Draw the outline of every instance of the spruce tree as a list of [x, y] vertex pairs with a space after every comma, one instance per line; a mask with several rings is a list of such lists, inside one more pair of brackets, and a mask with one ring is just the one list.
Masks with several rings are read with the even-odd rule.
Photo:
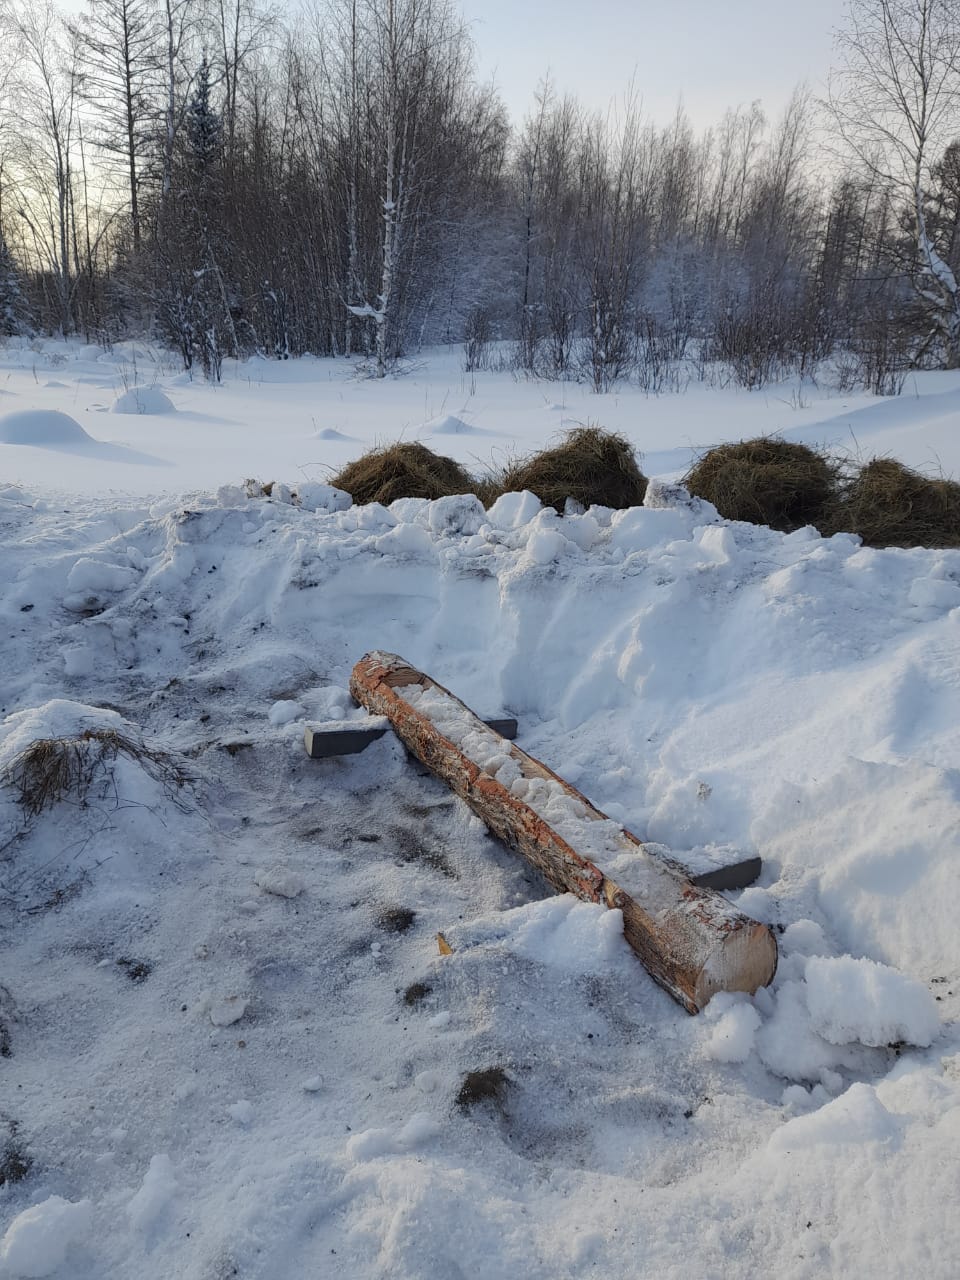
[[20, 284], [19, 273], [5, 239], [0, 233], [0, 335], [7, 337], [23, 335], [30, 332], [27, 307]]

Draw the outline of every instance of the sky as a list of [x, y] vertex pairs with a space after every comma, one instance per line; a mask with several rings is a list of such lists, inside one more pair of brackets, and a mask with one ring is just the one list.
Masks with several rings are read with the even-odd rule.
[[459, 5], [473, 32], [482, 77], [494, 77], [513, 119], [518, 121], [529, 110], [538, 81], [549, 71], [559, 92], [571, 91], [590, 108], [604, 109], [634, 81], [648, 116], [666, 124], [680, 100], [696, 126], [705, 127], [718, 120], [726, 109], [760, 99], [768, 115], [777, 116], [797, 84], [807, 82], [815, 94], [821, 89], [831, 61], [833, 30], [843, 22], [843, 0], [586, 0], [462, 0]]
[[[454, 0], [469, 26], [474, 39], [480, 78], [496, 82], [513, 122], [520, 123], [533, 104], [537, 84], [549, 73], [558, 93], [571, 92], [588, 108], [606, 111], [634, 83], [647, 117], [666, 125], [680, 101], [696, 127], [704, 128], [718, 121], [726, 109], [760, 100], [769, 118], [776, 117], [797, 85], [806, 82], [815, 94], [821, 90], [830, 65], [834, 29], [843, 24], [845, 0]], [[60, 0], [60, 7], [72, 13], [85, 9], [84, 0]], [[301, 0], [280, 0], [280, 10], [296, 16]]]

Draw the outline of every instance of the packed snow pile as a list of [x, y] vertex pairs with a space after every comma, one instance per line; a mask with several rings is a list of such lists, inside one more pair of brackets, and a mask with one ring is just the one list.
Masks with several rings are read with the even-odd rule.
[[111, 412], [117, 414], [162, 415], [176, 412], [175, 407], [168, 396], [160, 388], [153, 386], [135, 386], [128, 389], [117, 398], [112, 406]]
[[55, 1274], [64, 1263], [73, 1244], [83, 1239], [89, 1231], [92, 1219], [92, 1209], [89, 1201], [71, 1203], [58, 1196], [52, 1196], [16, 1216], [0, 1242], [0, 1259], [10, 1277], [48, 1277]]
[[[960, 947], [951, 903], [960, 861], [960, 552], [864, 550], [855, 539], [731, 524], [669, 485], [650, 485], [646, 507], [558, 515], [530, 494], [506, 495], [488, 512], [472, 496], [355, 507], [335, 488], [293, 482], [128, 505], [50, 502], [21, 485], [0, 489], [0, 582], [4, 683], [0, 704], [0, 1023], [4, 1101], [0, 1117], [0, 1275], [69, 1275], [71, 1280], [282, 1275], [531, 1277], [745, 1274], [950, 1274], [960, 1243], [954, 1205], [960, 1143]], [[518, 715], [521, 742], [621, 826], [692, 859], [723, 845], [764, 857], [764, 874], [735, 904], [776, 929], [782, 957], [775, 982], [755, 996], [721, 995], [692, 1019], [651, 982], [622, 938], [618, 913], [553, 894], [438, 781], [415, 770], [389, 732], [358, 756], [309, 761], [301, 743], [307, 722], [364, 723], [347, 690], [353, 662], [374, 648], [400, 653], [479, 713]], [[63, 743], [71, 781], [31, 808], [22, 765], [59, 760]], [[506, 786], [521, 788], [497, 737], [471, 743]], [[430, 693], [421, 696], [453, 734], [457, 717]], [[556, 796], [527, 787], [524, 798], [550, 812]]]

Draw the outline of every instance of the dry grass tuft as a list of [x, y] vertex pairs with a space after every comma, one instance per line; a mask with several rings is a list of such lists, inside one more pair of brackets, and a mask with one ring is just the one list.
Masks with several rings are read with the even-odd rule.
[[723, 518], [760, 524], [789, 533], [808, 524], [818, 525], [827, 522], [827, 512], [835, 506], [839, 473], [837, 465], [829, 458], [806, 446], [769, 437], [716, 446], [701, 456], [685, 477], [684, 483], [690, 493], [711, 502]]
[[416, 918], [416, 912], [406, 907], [398, 906], [384, 908], [377, 914], [376, 921], [377, 926], [386, 933], [405, 933], [411, 928]]
[[106, 772], [108, 764], [122, 754], [136, 761], [173, 796], [184, 784], [186, 778], [167, 755], [152, 750], [113, 729], [86, 730], [79, 737], [38, 739], [13, 759], [3, 775], [3, 780], [18, 788], [20, 805], [28, 815], [35, 816], [68, 797], [83, 805], [95, 779]]
[[841, 494], [833, 513], [831, 531], [845, 531], [859, 534], [865, 545], [876, 547], [960, 547], [960, 483], [946, 479], [926, 477], [893, 459], [875, 458], [860, 469]]
[[421, 982], [414, 982], [407, 987], [403, 994], [404, 1003], [409, 1006], [413, 1007], [421, 1003], [432, 992], [432, 987], [428, 984]]
[[386, 505], [399, 498], [422, 498], [431, 499], [474, 492], [475, 485], [468, 472], [451, 458], [436, 454], [421, 443], [412, 442], [395, 444], [371, 451], [348, 465], [330, 481], [332, 485], [350, 494], [357, 505], [379, 502]]
[[503, 493], [528, 490], [562, 514], [567, 499], [571, 498], [586, 508], [593, 504], [619, 509], [642, 505], [648, 481], [640, 470], [632, 445], [624, 436], [587, 425], [568, 432], [560, 445], [512, 462], [481, 486], [480, 498], [488, 505]]
[[457, 1106], [462, 1110], [468, 1110], [479, 1103], [490, 1101], [499, 1107], [502, 1106], [510, 1080], [502, 1066], [495, 1066], [489, 1068], [467, 1072], [464, 1077], [456, 1099]]

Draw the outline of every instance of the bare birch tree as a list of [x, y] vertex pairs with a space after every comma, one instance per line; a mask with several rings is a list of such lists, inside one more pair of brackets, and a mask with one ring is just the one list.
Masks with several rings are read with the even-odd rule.
[[851, 0], [846, 25], [835, 37], [841, 63], [830, 85], [827, 105], [841, 139], [865, 169], [897, 192], [910, 210], [917, 249], [911, 280], [931, 324], [927, 342], [939, 341], [945, 367], [960, 368], [960, 285], [927, 218], [927, 205], [935, 185], [932, 170], [956, 132], [960, 98], [960, 9], [955, 0]]

